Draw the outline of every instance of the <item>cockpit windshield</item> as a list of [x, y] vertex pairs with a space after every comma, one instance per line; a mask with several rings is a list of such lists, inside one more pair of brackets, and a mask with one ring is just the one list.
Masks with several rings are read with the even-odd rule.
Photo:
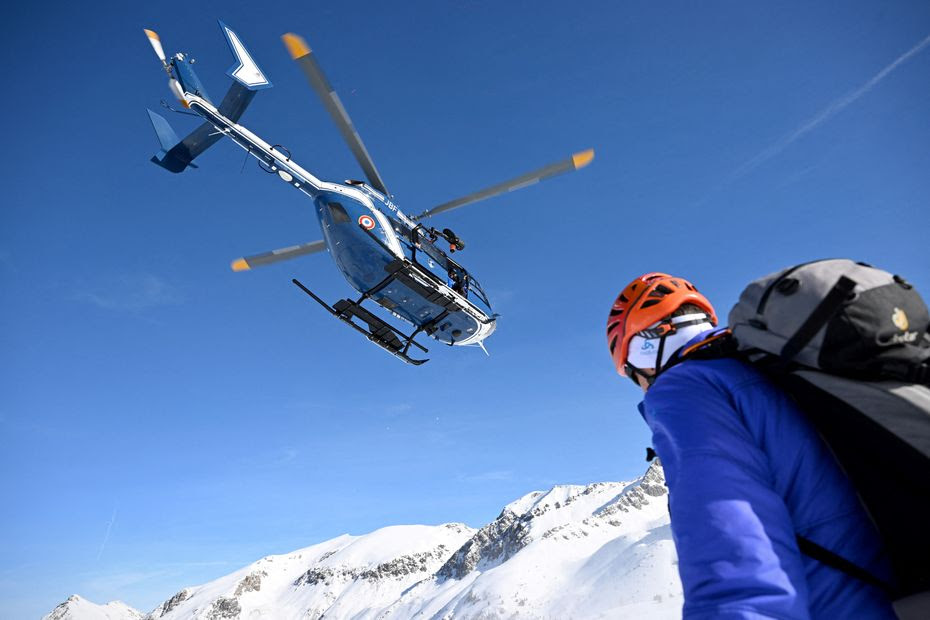
[[475, 297], [479, 300], [490, 310], [491, 306], [490, 301], [476, 279], [470, 277], [469, 295]]
[[477, 281], [470, 275], [466, 269], [453, 260], [444, 252], [427, 236], [422, 236], [414, 232], [416, 242], [407, 244], [411, 251], [411, 257], [416, 263], [425, 268], [437, 278], [454, 290], [485, 310], [490, 311], [490, 303], [485, 293]]

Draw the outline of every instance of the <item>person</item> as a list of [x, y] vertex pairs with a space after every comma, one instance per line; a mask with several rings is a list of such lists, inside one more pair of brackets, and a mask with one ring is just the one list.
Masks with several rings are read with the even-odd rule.
[[880, 540], [853, 488], [823, 442], [791, 399], [750, 365], [734, 357], [681, 360], [681, 353], [710, 341], [719, 332], [714, 307], [688, 280], [661, 273], [647, 273], [633, 280], [617, 297], [608, 316], [607, 339], [615, 369], [645, 391], [639, 410], [651, 430], [654, 449], [664, 469], [669, 491], [669, 509], [684, 595], [683, 618], [822, 618], [895, 619], [889, 598], [882, 589], [802, 553], [799, 547], [807, 539], [889, 583], [892, 577]]

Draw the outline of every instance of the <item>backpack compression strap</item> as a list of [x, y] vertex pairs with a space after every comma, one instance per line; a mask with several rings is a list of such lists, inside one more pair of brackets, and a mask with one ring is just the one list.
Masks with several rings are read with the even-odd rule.
[[798, 534], [796, 539], [800, 552], [829, 566], [882, 590], [892, 598], [896, 598], [897, 590], [890, 584], [880, 579], [868, 571], [837, 554]]
[[927, 362], [917, 365], [891, 360], [882, 363], [881, 368], [882, 372], [889, 377], [908, 382], [915, 383], [930, 387], [930, 363]]
[[854, 289], [857, 283], [845, 275], [840, 277], [828, 294], [824, 297], [797, 331], [784, 346], [780, 354], [781, 358], [786, 361], [791, 361], [830, 319]]

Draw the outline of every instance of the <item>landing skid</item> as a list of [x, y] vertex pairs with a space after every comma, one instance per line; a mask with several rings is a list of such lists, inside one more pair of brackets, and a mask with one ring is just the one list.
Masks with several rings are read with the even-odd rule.
[[[291, 281], [334, 316], [364, 335], [372, 342], [391, 354], [409, 364], [418, 365], [425, 363], [429, 359], [414, 359], [407, 354], [411, 346], [415, 346], [425, 353], [429, 351], [413, 339], [423, 330], [419, 328], [408, 336], [382, 319], [372, 313], [360, 304], [372, 294], [382, 288], [393, 278], [393, 274], [382, 283], [362, 295], [358, 301], [343, 299], [338, 301], [331, 307], [295, 278]], [[362, 326], [353, 321], [356, 317], [367, 326]]]

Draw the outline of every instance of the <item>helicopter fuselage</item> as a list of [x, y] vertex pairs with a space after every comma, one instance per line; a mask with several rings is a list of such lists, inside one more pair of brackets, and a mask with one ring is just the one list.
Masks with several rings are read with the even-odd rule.
[[[353, 288], [437, 340], [450, 345], [478, 345], [493, 332], [496, 326], [496, 316], [478, 282], [460, 265], [434, 244], [428, 230], [407, 216], [386, 196], [363, 182], [334, 183], [321, 180], [292, 160], [286, 148], [268, 143], [243, 126], [225, 117], [208, 99], [186, 92], [185, 96], [189, 109], [206, 119], [220, 132], [256, 158], [263, 169], [312, 199], [326, 245], [340, 271]], [[399, 266], [403, 267], [404, 277], [388, 277]]]

